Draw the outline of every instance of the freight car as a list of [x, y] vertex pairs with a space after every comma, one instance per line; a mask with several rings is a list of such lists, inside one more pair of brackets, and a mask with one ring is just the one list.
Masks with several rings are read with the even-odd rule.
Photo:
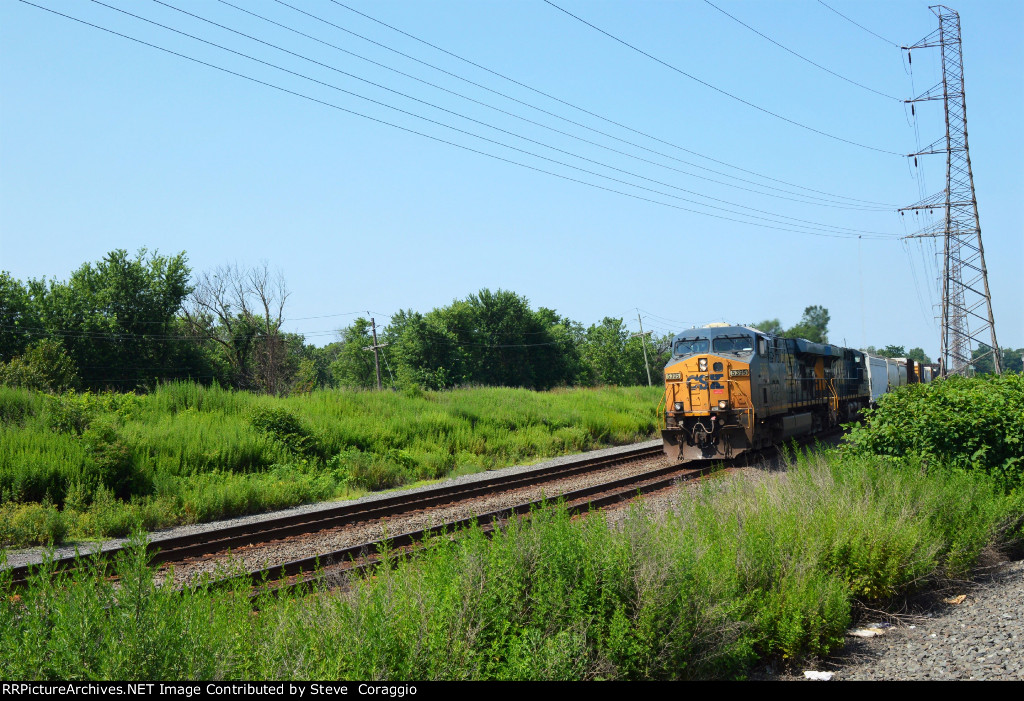
[[908, 382], [929, 381], [932, 368], [910, 359], [875, 358], [860, 351], [801, 339], [781, 338], [749, 327], [714, 324], [682, 332], [673, 339], [672, 357], [665, 368], [665, 427], [662, 433], [665, 454], [675, 459], [685, 460], [730, 458], [795, 437], [809, 435], [854, 419], [861, 410], [876, 402], [880, 395]]

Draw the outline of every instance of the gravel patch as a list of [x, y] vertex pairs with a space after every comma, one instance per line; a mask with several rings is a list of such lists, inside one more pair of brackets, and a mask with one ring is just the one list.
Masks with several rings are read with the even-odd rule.
[[[835, 671], [835, 680], [1024, 680], [1024, 561], [1005, 564], [975, 582], [965, 584], [958, 590], [944, 593], [930, 610], [889, 629], [883, 635], [870, 639], [851, 638], [842, 654], [821, 668]], [[966, 597], [958, 604], [946, 603], [959, 600], [959, 594]]]
[[[314, 513], [335, 507], [342, 501], [349, 503], [367, 503], [386, 498], [402, 493], [415, 493], [435, 489], [443, 484], [465, 484], [489, 479], [493, 477], [525, 473], [578, 460], [582, 457], [611, 456], [637, 449], [661, 445], [661, 438], [638, 443], [563, 456], [535, 464], [515, 466], [467, 475], [414, 488], [378, 492], [353, 500], [338, 500], [302, 505], [288, 509], [211, 522], [173, 527], [150, 532], [148, 537], [153, 542], [188, 534], [208, 532], [229, 526], [254, 524], [282, 516], [305, 513]], [[77, 550], [83, 553], [117, 549], [126, 542], [126, 538], [115, 538], [102, 542], [69, 543], [52, 550], [53, 556], [58, 558], [73, 556]], [[41, 563], [47, 550], [39, 547], [7, 551], [7, 566], [12, 567], [33, 563]]]

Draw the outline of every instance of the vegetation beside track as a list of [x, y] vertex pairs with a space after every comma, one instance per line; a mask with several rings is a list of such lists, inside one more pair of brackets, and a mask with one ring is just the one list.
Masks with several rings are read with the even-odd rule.
[[983, 375], [967, 378], [957, 376], [926, 384], [910, 384], [880, 398], [878, 409], [866, 411], [866, 424], [854, 427], [848, 436], [849, 450], [858, 454], [886, 455], [895, 460], [917, 459], [957, 471], [981, 471], [991, 474], [1007, 489], [1024, 488], [1024, 374], [1017, 372], [1000, 375]]
[[125, 535], [139, 526], [149, 529], [260, 512], [459, 474], [463, 474], [650, 438], [657, 432], [659, 388], [586, 388], [542, 392], [503, 388], [391, 392], [328, 390], [281, 398], [190, 383], [170, 383], [146, 395], [106, 393], [69, 393], [58, 395], [0, 386], [0, 545], [25, 545], [91, 537]]
[[657, 679], [743, 676], [756, 660], [823, 654], [841, 645], [856, 600], [886, 601], [948, 578], [964, 578], [986, 550], [1019, 542], [1024, 503], [1019, 494], [1008, 496], [988, 474], [923, 469], [919, 462], [831, 453], [798, 460], [787, 473], [758, 479], [714, 479], [684, 493], [677, 510], [659, 519], [636, 507], [620, 527], [610, 527], [602, 517], [571, 520], [563, 509], [551, 507], [489, 539], [474, 530], [453, 545], [438, 540], [425, 556], [380, 569], [345, 594], [265, 599], [254, 614], [245, 591], [202, 588], [179, 595], [155, 586], [140, 545], [127, 552], [118, 567], [123, 588], [117, 593], [98, 569], [66, 577], [37, 575], [28, 589], [15, 590], [0, 581], [0, 677], [14, 679], [547, 679]]

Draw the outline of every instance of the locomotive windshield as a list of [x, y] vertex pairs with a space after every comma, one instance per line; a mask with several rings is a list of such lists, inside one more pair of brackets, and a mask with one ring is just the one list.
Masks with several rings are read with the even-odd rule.
[[674, 354], [677, 356], [684, 356], [699, 353], [706, 353], [709, 349], [709, 340], [696, 338], [683, 338], [676, 342], [674, 348]]
[[739, 354], [752, 352], [754, 348], [754, 342], [751, 336], [741, 335], [743, 336], [726, 336], [715, 338], [713, 342], [713, 350], [717, 353], [730, 353]]

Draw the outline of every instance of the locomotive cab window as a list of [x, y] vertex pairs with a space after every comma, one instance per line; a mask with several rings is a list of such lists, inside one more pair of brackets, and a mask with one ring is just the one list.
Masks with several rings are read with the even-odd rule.
[[753, 337], [745, 336], [726, 336], [715, 338], [713, 342], [713, 350], [717, 353], [726, 353], [741, 354], [753, 352]]
[[709, 342], [707, 339], [691, 338], [683, 338], [676, 342], [674, 348], [674, 355], [679, 356], [685, 356], [700, 353], [706, 353], [709, 349]]

